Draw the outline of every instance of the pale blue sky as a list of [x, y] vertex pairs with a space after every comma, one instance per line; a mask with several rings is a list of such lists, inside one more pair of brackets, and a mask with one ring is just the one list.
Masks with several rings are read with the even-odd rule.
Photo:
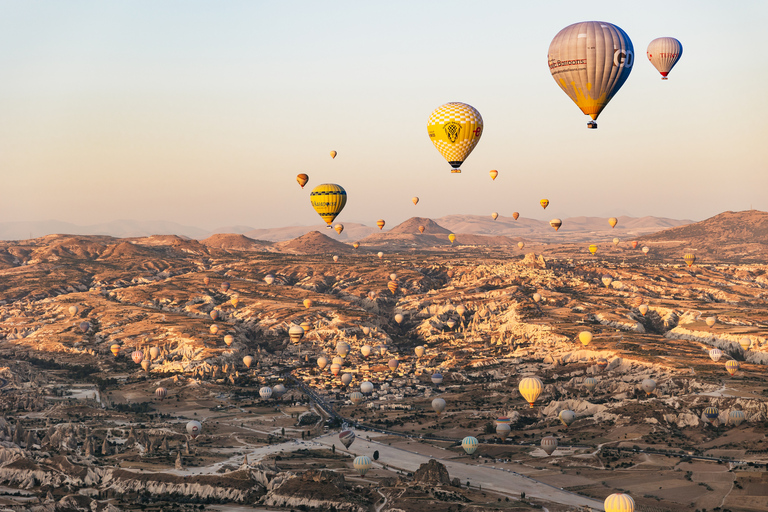
[[[350, 201], [338, 221], [372, 223], [383, 217], [391, 226], [413, 215], [520, 213], [523, 217], [646, 215], [702, 219], [725, 210], [768, 209], [768, 57], [764, 56], [768, 2], [447, 2], [201, 2], [185, 1], [0, 1], [0, 171], [4, 176], [0, 221], [53, 219], [84, 224], [120, 219], [167, 220], [208, 228], [235, 224], [265, 227], [319, 222], [308, 201], [311, 187], [329, 181], [346, 187]], [[632, 39], [638, 59], [627, 82], [599, 118], [596, 132], [585, 128], [586, 118], [553, 81], [546, 63], [548, 44], [561, 28], [584, 19], [607, 21], [622, 27]], [[426, 120], [433, 109], [448, 101], [465, 101], [481, 111], [485, 124], [483, 138], [458, 175], [453, 175], [426, 135]], [[684, 56], [665, 83], [644, 55], [649, 41], [659, 36], [676, 36], [684, 46]], [[300, 171], [311, 175], [303, 192], [294, 179]], [[545, 213], [537, 204], [542, 196], [552, 201]], [[494, 183], [487, 174], [491, 168], [501, 173]], [[416, 208], [409, 201], [415, 194], [422, 199]]]

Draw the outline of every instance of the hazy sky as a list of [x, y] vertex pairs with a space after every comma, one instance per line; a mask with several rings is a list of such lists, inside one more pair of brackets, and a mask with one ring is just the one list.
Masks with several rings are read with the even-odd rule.
[[[0, 171], [3, 177], [0, 222], [53, 219], [87, 225], [117, 219], [166, 220], [208, 228], [232, 225], [267, 227], [320, 222], [309, 203], [309, 189], [323, 182], [342, 184], [350, 201], [338, 220], [372, 225], [381, 217], [391, 226], [413, 215], [520, 213], [523, 217], [651, 215], [700, 220], [725, 210], [768, 209], [768, 58], [765, 54], [768, 1], [497, 2], [139, 1], [0, 1]], [[629, 79], [600, 116], [598, 130], [587, 130], [586, 118], [554, 82], [547, 66], [547, 50], [554, 35], [568, 24], [588, 20], [608, 21], [622, 27], [633, 41], [637, 59]], [[425, 122], [433, 109], [448, 101], [468, 102], [481, 112], [486, 127], [480, 143], [456, 176], [428, 139]], [[660, 36], [677, 37], [685, 54], [665, 82], [644, 56], [649, 41]], [[299, 171], [310, 174], [310, 183], [302, 191], [294, 179]], [[545, 213], [537, 203], [544, 196], [552, 201]], [[490, 169], [500, 170], [495, 182], [487, 175]]]

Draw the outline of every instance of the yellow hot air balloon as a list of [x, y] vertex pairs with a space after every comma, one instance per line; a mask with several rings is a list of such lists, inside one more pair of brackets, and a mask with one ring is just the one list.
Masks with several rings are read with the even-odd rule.
[[739, 369], [739, 364], [736, 360], [730, 360], [726, 362], [725, 367], [728, 373], [733, 376]]
[[591, 254], [596, 254], [598, 248], [597, 245], [591, 244], [593, 245], [589, 245], [588, 249]]
[[514, 220], [517, 220], [519, 217], [519, 213], [517, 212], [513, 212], [512, 216]]
[[305, 188], [304, 187], [309, 180], [309, 176], [306, 174], [302, 173], [297, 175], [297, 182], [300, 184], [301, 188]]
[[560, 229], [558, 228], [561, 227], [562, 223], [561, 219], [557, 218], [550, 220], [550, 224], [556, 231]]
[[479, 112], [470, 105], [457, 102], [452, 102], [443, 105], [434, 110], [431, 114], [428, 121], [428, 134], [435, 147], [453, 168], [451, 173], [461, 173], [460, 167], [478, 143], [483, 131], [483, 121]]
[[338, 223], [334, 225], [333, 228], [337, 233], [337, 234], [341, 234], [344, 229], [344, 228], [343, 224]]
[[548, 53], [548, 64], [552, 75], [558, 85], [574, 102], [585, 115], [589, 115], [593, 119], [586, 125], [590, 128], [597, 128], [596, 120], [601, 112], [626, 81], [634, 65], [634, 51], [632, 43], [627, 34], [619, 27], [610, 23], [597, 21], [587, 21], [573, 24], [561, 30], [551, 42]]
[[617, 225], [618, 221], [617, 218], [613, 217], [610, 217], [608, 221], [608, 222], [612, 229], [613, 228]]
[[419, 232], [422, 234], [423, 234], [425, 230], [425, 226], [421, 226], [421, 224], [418, 228]]
[[499, 174], [497, 170], [491, 170], [489, 173], [493, 181], [494, 180], [495, 180], [498, 175]]
[[521, 241], [517, 244], [519, 248], [520, 249], [522, 250], [525, 246], [525, 243], [523, 241]]
[[618, 246], [620, 242], [620, 239], [618, 238], [613, 238], [613, 241], [614, 245]]
[[376, 223], [380, 230], [385, 226], [385, 222], [383, 219], [379, 219]]
[[686, 253], [683, 258], [686, 264], [690, 267], [695, 263], [696, 259], [696, 255], [692, 253]]
[[110, 349], [114, 356], [117, 357], [121, 349], [120, 345], [116, 344], [114, 344], [110, 346]]
[[452, 245], [455, 242], [456, 238], [455, 234], [451, 233], [452, 234], [449, 234], [448, 238]]
[[492, 212], [491, 216], [494, 221], [497, 220], [497, 219], [499, 215], [497, 212]]
[[346, 192], [341, 186], [334, 184], [321, 184], [314, 188], [310, 194], [311, 204], [315, 210], [327, 224], [330, 229], [333, 221], [342, 210], [347, 202], [347, 196]]
[[358, 242], [355, 242], [352, 244], [354, 249], [358, 249], [360, 245]]
[[647, 56], [653, 66], [659, 71], [662, 76], [662, 80], [668, 80], [668, 74], [676, 64], [683, 53], [683, 49], [679, 40], [671, 37], [661, 37], [651, 41], [647, 49]]
[[547, 199], [542, 199], [540, 200], [540, 204], [544, 210], [545, 209], [546, 209], [549, 203], [549, 200]]
[[413, 204], [416, 205], [418, 204], [419, 200], [419, 198], [415, 196], [412, 199]]
[[313, 301], [310, 299], [304, 299], [303, 304], [306, 308], [311, 308], [313, 304]]
[[593, 334], [591, 332], [587, 331], [583, 331], [579, 333], [579, 339], [581, 343], [585, 346], [589, 345], [593, 338]]
[[399, 288], [399, 285], [397, 281], [394, 280], [390, 280], [388, 284], [388, 288], [394, 296]]
[[543, 390], [543, 383], [536, 377], [526, 377], [519, 382], [519, 391], [529, 404], [532, 409], [535, 402]]
[[633, 499], [629, 495], [621, 493], [610, 494], [605, 500], [604, 505], [605, 512], [634, 512], [635, 508], [635, 504]]
[[335, 151], [330, 151], [330, 155], [332, 158], [332, 160], [333, 158], [334, 160], [337, 155], [337, 151], [333, 150]]

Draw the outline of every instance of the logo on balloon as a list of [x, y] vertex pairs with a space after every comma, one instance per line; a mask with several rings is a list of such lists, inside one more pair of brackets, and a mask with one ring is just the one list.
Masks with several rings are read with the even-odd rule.
[[616, 50], [614, 54], [614, 66], [630, 68], [633, 64], [633, 52], [628, 50]]
[[461, 129], [461, 125], [457, 123], [453, 122], [449, 122], [444, 125], [444, 129], [451, 143], [455, 143], [459, 135]]

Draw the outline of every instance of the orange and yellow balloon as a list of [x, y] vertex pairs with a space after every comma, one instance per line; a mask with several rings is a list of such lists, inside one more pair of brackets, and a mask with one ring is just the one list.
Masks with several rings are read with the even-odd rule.
[[497, 170], [491, 170], [490, 172], [489, 170], [490, 177], [491, 175], [492, 180], [495, 180], [498, 175], [499, 174]]
[[297, 182], [300, 184], [301, 188], [305, 188], [304, 187], [309, 180], [309, 176], [306, 174], [302, 173], [297, 175]]
[[460, 167], [476, 146], [479, 141], [483, 131], [483, 121], [479, 112], [473, 107], [467, 104], [458, 102], [452, 102], [442, 105], [433, 111], [428, 120], [428, 135], [436, 148], [452, 167], [452, 173], [461, 173]]
[[311, 204], [315, 210], [327, 224], [329, 228], [336, 217], [343, 209], [347, 201], [347, 194], [343, 187], [335, 184], [321, 184], [314, 188], [310, 194]]

